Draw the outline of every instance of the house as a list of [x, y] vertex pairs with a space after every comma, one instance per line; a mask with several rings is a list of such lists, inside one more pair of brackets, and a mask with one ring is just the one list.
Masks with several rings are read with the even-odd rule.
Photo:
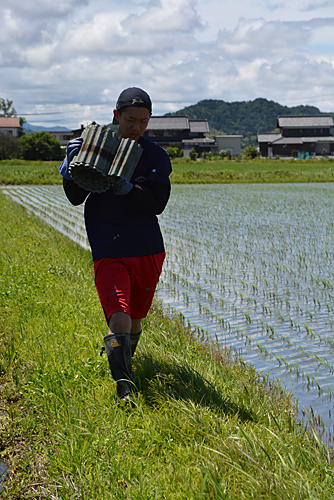
[[74, 132], [69, 130], [67, 131], [49, 131], [48, 129], [48, 133], [50, 134], [58, 140], [62, 146], [68, 145], [67, 144], [68, 142], [75, 137]]
[[218, 153], [223, 150], [226, 151], [230, 151], [231, 155], [234, 156], [240, 156], [241, 154], [241, 141], [243, 136], [241, 135], [218, 135], [214, 137], [216, 142], [217, 147], [216, 152]]
[[[80, 137], [85, 128], [84, 125], [81, 125], [81, 128], [73, 130], [59, 131], [49, 131], [48, 129], [48, 133], [49, 133], [56, 138], [60, 142], [62, 146], [66, 146], [70, 140]], [[96, 122], [92, 122], [93, 125]]]
[[205, 134], [209, 132], [209, 126], [207, 120], [204, 119], [200, 120], [190, 119], [186, 116], [151, 116], [147, 129], [144, 133], [144, 137], [150, 139], [164, 148], [173, 147], [184, 150], [184, 156], [189, 156], [189, 151], [194, 148], [199, 156], [204, 152], [210, 152], [215, 141], [206, 137]]
[[330, 131], [333, 126], [333, 119], [331, 115], [325, 115], [302, 116], [278, 116], [277, 123], [278, 133], [270, 133], [258, 134], [257, 141], [259, 143], [260, 155], [264, 157], [270, 157], [278, 155], [283, 156], [297, 156], [298, 154], [321, 155], [325, 152], [329, 155], [334, 155], [334, 138]]
[[[199, 157], [206, 152], [218, 153], [222, 150], [230, 151], [233, 157], [241, 154], [241, 143], [242, 135], [218, 135], [213, 139], [205, 136], [209, 133], [209, 125], [207, 119], [190, 119], [186, 116], [152, 116], [143, 135], [165, 149], [172, 147], [176, 147], [184, 152], [184, 156], [189, 156], [190, 151], [194, 148]], [[66, 145], [72, 138], [79, 137], [84, 129], [83, 124], [80, 129], [64, 132], [48, 132], [60, 141], [62, 145]]]
[[15, 137], [19, 137], [20, 133], [20, 121], [18, 117], [0, 117], [0, 133], [4, 134], [5, 135], [9, 135]]
[[187, 157], [193, 148], [200, 157], [204, 153], [218, 153], [222, 150], [229, 150], [233, 156], [237, 156], [241, 154], [241, 135], [223, 135], [215, 136], [214, 139], [205, 136], [209, 133], [209, 125], [207, 119], [190, 119], [186, 116], [177, 115], [173, 116], [155, 116], [151, 117], [147, 128], [143, 135], [166, 149], [169, 147], [176, 147], [184, 152], [184, 156]]

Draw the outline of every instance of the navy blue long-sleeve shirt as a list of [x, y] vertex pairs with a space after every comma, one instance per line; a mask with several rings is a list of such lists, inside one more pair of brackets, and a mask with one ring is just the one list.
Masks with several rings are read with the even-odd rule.
[[165, 150], [156, 144], [141, 136], [138, 143], [143, 147], [143, 152], [131, 179], [133, 187], [128, 195], [115, 195], [112, 188], [103, 193], [91, 193], [81, 188], [73, 181], [64, 179], [64, 189], [67, 197], [73, 205], [79, 205], [85, 201], [85, 220], [87, 233], [92, 251], [93, 260], [108, 257], [131, 257], [156, 254], [164, 251], [164, 245], [157, 217], [164, 209], [169, 199], [171, 187], [169, 177], [172, 170], [169, 158]]

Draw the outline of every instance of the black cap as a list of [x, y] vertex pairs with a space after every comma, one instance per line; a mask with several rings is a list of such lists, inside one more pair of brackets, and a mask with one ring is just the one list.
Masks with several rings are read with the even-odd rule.
[[[143, 107], [148, 109], [152, 114], [152, 105], [151, 100], [148, 94], [143, 90], [139, 88], [135, 87], [131, 87], [122, 91], [118, 98], [116, 105], [116, 109], [119, 110], [128, 107]], [[114, 117], [113, 124], [118, 124]]]

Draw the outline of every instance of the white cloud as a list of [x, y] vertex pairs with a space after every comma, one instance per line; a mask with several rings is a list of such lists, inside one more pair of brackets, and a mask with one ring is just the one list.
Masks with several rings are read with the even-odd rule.
[[122, 24], [133, 34], [138, 32], [145, 33], [172, 33], [176, 32], [189, 33], [195, 30], [203, 27], [195, 7], [197, 2], [193, 0], [151, 0], [146, 11], [139, 14], [131, 14]]
[[333, 8], [333, 4], [332, 0], [323, 1], [321, 0], [316, 0], [304, 6], [301, 6], [301, 10], [304, 11], [308, 12], [309, 11], [318, 11], [321, 9], [328, 9]]
[[[95, 119], [100, 122], [110, 118], [113, 103], [122, 89], [132, 85], [142, 86], [151, 94], [156, 115], [175, 110], [203, 99], [246, 100], [263, 97], [291, 105], [309, 103], [302, 101], [302, 96], [315, 99], [322, 110], [334, 109], [334, 101], [321, 101], [321, 97], [332, 93], [334, 48], [331, 42], [334, 19], [328, 16], [328, 2], [314, 0], [305, 5], [305, 0], [238, 0], [232, 4], [226, 0], [128, 0], [124, 3], [117, 0], [27, 0], [23, 3], [19, 0], [2, 0], [0, 7], [0, 65], [1, 79], [0, 96], [11, 99], [18, 111], [32, 112], [40, 106], [46, 111], [64, 110], [64, 114], [56, 117], [70, 127], [79, 124], [81, 120]], [[100, 102], [102, 106], [87, 106]], [[52, 115], [40, 119], [51, 120]]]
[[218, 35], [218, 47], [230, 56], [245, 59], [260, 57], [267, 55], [268, 58], [281, 57], [285, 55], [303, 51], [308, 51], [311, 45], [320, 41], [324, 43], [329, 32], [334, 29], [334, 18], [328, 19], [317, 19], [310, 21], [292, 22], [272, 21], [268, 22], [263, 19], [247, 19], [241, 18], [238, 23], [234, 31], [226, 30], [220, 31]]

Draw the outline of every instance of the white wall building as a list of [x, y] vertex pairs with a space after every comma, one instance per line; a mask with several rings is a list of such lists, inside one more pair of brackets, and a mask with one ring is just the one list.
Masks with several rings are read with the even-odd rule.
[[218, 153], [222, 150], [226, 151], [230, 151], [231, 155], [234, 156], [240, 156], [241, 154], [241, 140], [243, 136], [241, 135], [216, 135], [215, 138], [217, 150], [217, 154]]
[[4, 134], [5, 135], [10, 135], [14, 137], [19, 137], [20, 123], [19, 118], [15, 117], [0, 117], [0, 133]]

